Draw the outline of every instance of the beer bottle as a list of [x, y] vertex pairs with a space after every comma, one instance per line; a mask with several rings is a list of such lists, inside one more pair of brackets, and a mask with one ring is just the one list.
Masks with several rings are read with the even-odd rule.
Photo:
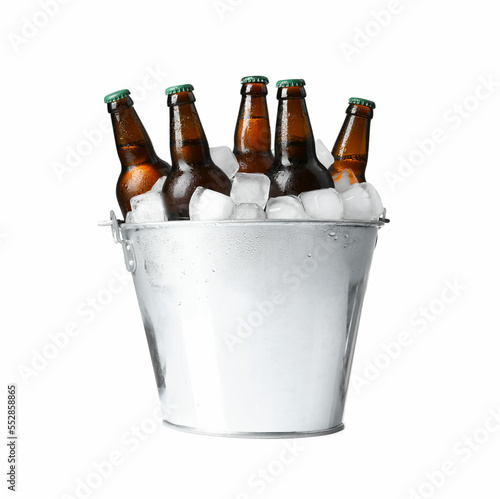
[[266, 100], [268, 79], [263, 76], [246, 76], [241, 81], [241, 92], [242, 97], [235, 131], [233, 152], [239, 164], [239, 172], [250, 173], [266, 173], [274, 160], [271, 150], [271, 134], [267, 104]]
[[346, 110], [347, 115], [333, 148], [332, 153], [334, 157], [334, 164], [329, 168], [330, 174], [334, 177], [346, 169], [350, 169], [356, 177], [359, 182], [365, 182], [365, 171], [368, 159], [370, 126], [370, 123], [373, 116], [373, 110], [376, 107], [374, 102], [369, 100], [357, 98], [349, 98], [349, 105]]
[[104, 100], [111, 116], [116, 146], [122, 169], [116, 187], [116, 195], [124, 218], [131, 209], [130, 199], [135, 196], [149, 191], [156, 181], [161, 177], [167, 175], [170, 169], [170, 165], [158, 157], [155, 152], [151, 141], [133, 105], [129, 90], [124, 89], [105, 96]]
[[334, 184], [331, 176], [324, 166], [320, 163], [316, 155], [314, 139], [305, 100], [306, 95], [304, 79], [291, 79], [277, 81], [278, 92], [277, 97], [279, 101], [275, 139], [275, 159], [267, 174], [271, 181], [270, 197], [276, 197], [286, 195], [298, 195], [303, 192], [324, 188], [333, 188]]
[[170, 145], [172, 164], [172, 169], [163, 187], [163, 192], [167, 215], [169, 220], [189, 220], [189, 201], [195, 189], [199, 186], [219, 192], [226, 195], [230, 195], [231, 182], [225, 173], [215, 165], [210, 155], [209, 146], [195, 106], [194, 87], [188, 84], [166, 88], [165, 92], [168, 97], [167, 102], [170, 109]]

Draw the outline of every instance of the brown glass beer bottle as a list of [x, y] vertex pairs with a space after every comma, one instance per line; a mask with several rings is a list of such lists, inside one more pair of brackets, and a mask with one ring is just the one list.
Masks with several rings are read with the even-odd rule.
[[156, 181], [161, 177], [167, 175], [170, 169], [170, 165], [158, 157], [155, 152], [151, 141], [133, 105], [129, 90], [125, 89], [107, 95], [104, 99], [111, 117], [116, 146], [122, 169], [117, 183], [116, 190], [117, 199], [124, 218], [131, 209], [129, 200], [135, 196], [149, 191]]
[[250, 173], [266, 173], [274, 160], [271, 150], [271, 134], [266, 96], [268, 92], [266, 87], [270, 80], [263, 76], [246, 76], [241, 81], [241, 93], [242, 97], [235, 131], [233, 152], [239, 164], [239, 172]]
[[370, 127], [371, 120], [373, 116], [373, 110], [376, 107], [374, 102], [369, 100], [357, 98], [349, 98], [349, 107], [345, 110], [347, 115], [333, 148], [332, 153], [334, 157], [334, 163], [329, 169], [333, 178], [346, 169], [350, 169], [354, 174], [359, 182], [365, 182], [365, 171], [368, 159]]
[[199, 186], [219, 192], [226, 195], [230, 194], [231, 182], [225, 173], [214, 164], [210, 155], [209, 146], [200, 120], [195, 105], [194, 89], [192, 85], [187, 84], [167, 88], [165, 92], [168, 97], [167, 103], [170, 109], [170, 145], [172, 164], [172, 169], [163, 187], [163, 192], [168, 220], [189, 220], [189, 201], [195, 189]]
[[314, 139], [305, 100], [306, 95], [304, 79], [291, 79], [277, 81], [278, 92], [277, 97], [279, 101], [275, 140], [275, 159], [267, 174], [271, 181], [270, 197], [276, 197], [286, 195], [298, 195], [303, 192], [324, 188], [333, 188], [334, 184], [331, 176], [324, 166], [320, 163], [316, 155]]

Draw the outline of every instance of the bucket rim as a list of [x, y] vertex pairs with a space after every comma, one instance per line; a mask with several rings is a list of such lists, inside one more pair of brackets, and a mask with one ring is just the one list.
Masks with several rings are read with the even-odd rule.
[[331, 226], [333, 225], [347, 227], [383, 227], [388, 221], [380, 219], [368, 222], [356, 220], [247, 220], [198, 221], [184, 220], [177, 220], [158, 222], [136, 223], [127, 223], [118, 219], [118, 223], [122, 229], [152, 229], [176, 227], [230, 227], [235, 226], [244, 227], [285, 226]]

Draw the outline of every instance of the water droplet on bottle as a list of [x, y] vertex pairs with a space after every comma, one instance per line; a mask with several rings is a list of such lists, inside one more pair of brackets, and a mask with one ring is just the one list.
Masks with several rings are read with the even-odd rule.
[[306, 256], [311, 257], [311, 253], [310, 253]]

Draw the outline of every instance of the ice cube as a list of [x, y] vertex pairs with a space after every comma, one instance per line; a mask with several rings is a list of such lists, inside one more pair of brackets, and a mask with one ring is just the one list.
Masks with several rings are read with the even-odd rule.
[[307, 217], [300, 199], [296, 196], [281, 196], [274, 198], [270, 198], [267, 204], [266, 209], [267, 218], [270, 219], [297, 220], [307, 219]]
[[316, 154], [319, 160], [327, 170], [334, 162], [334, 157], [321, 140], [317, 138], [316, 143]]
[[164, 184], [167, 177], [162, 175], [152, 187], [150, 191], [151, 192], [162, 192], [162, 189]]
[[190, 200], [189, 207], [189, 211], [190, 219], [194, 221], [204, 221], [225, 220], [230, 218], [234, 205], [230, 197], [215, 191], [201, 187], [197, 187]]
[[339, 193], [343, 192], [358, 182], [358, 181], [351, 169], [345, 169], [333, 177], [335, 188]]
[[265, 220], [266, 216], [265, 212], [263, 208], [257, 204], [253, 203], [243, 203], [235, 206], [231, 216], [231, 220]]
[[357, 220], [374, 220], [379, 218], [383, 211], [383, 206], [380, 197], [375, 189], [371, 184], [365, 183], [359, 183], [353, 185], [349, 188], [340, 194], [344, 205], [344, 219]]
[[368, 192], [370, 197], [372, 209], [373, 219], [377, 219], [383, 214], [384, 208], [381, 198], [379, 194], [373, 185], [365, 182], [360, 185]]
[[162, 193], [149, 191], [143, 194], [132, 197], [130, 201], [131, 205], [132, 211], [127, 214], [127, 223], [137, 223], [158, 222], [167, 220], [167, 216], [166, 216]]
[[234, 178], [230, 195], [233, 201], [237, 205], [243, 203], [254, 203], [263, 208], [265, 207], [269, 196], [270, 186], [270, 178], [261, 173], [237, 173]]
[[231, 180], [239, 169], [239, 165], [234, 155], [229, 147], [225, 146], [216, 147], [210, 148], [210, 153], [213, 161], [218, 167], [222, 169]]
[[321, 220], [342, 220], [343, 208], [342, 200], [339, 193], [334, 188], [325, 188], [301, 193], [299, 197], [303, 205], [305, 212], [310, 219]]

